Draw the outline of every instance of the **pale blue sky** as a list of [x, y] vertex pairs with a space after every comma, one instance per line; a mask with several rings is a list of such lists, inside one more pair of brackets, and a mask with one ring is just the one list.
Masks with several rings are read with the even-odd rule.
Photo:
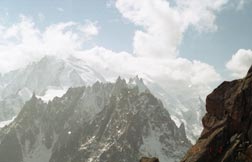
[[248, 3], [250, 4], [244, 6], [243, 10], [234, 10], [234, 8], [229, 8], [225, 9], [218, 14], [217, 19], [218, 30], [216, 32], [204, 33], [199, 33], [194, 30], [189, 30], [185, 35], [184, 40], [180, 48], [181, 54], [185, 57], [193, 59], [198, 59], [205, 62], [215, 66], [218, 70], [220, 72], [224, 74], [226, 70], [225, 69], [225, 65], [232, 55], [236, 53], [238, 49], [252, 49], [252, 3]]
[[[92, 40], [92, 41], [85, 45], [86, 48], [90, 48], [95, 44], [110, 49], [117, 52], [122, 51], [132, 52], [133, 48], [132, 43], [134, 33], [137, 27], [129, 21], [122, 17], [122, 16], [116, 8], [112, 6], [108, 7], [108, 1], [104, 0], [45, 0], [41, 1], [33, 0], [2, 0], [0, 3], [0, 16], [3, 24], [10, 25], [18, 21], [20, 13], [33, 18], [37, 26], [42, 29], [47, 26], [54, 23], [69, 21], [83, 22], [86, 20], [97, 21], [100, 30], [99, 35]], [[191, 28], [184, 33], [183, 39], [181, 45], [179, 46], [180, 56], [192, 60], [196, 59], [207, 63], [214, 66], [219, 73], [226, 75], [225, 65], [232, 55], [236, 53], [238, 49], [252, 49], [252, 3], [247, 3], [242, 9], [238, 10], [235, 5], [238, 5], [235, 3], [231, 3], [219, 12], [217, 14], [216, 25], [218, 26], [218, 30], [214, 32], [204, 32], [200, 33], [193, 28]], [[45, 19], [39, 19], [39, 14], [43, 15]]]
[[[9, 15], [4, 17], [8, 20], [4, 22], [10, 24], [17, 22], [21, 13], [27, 16], [31, 16], [35, 19], [36, 25], [42, 28], [54, 23], [72, 21], [80, 22], [83, 23], [87, 19], [93, 21], [97, 21], [100, 28], [100, 32], [98, 36], [94, 41], [97, 44], [116, 51], [131, 51], [132, 47], [132, 40], [134, 32], [134, 25], [128, 22], [124, 21], [118, 11], [113, 7], [107, 7], [107, 0], [45, 0], [41, 1], [27, 0], [4, 0], [0, 2], [0, 14], [4, 16], [7, 11]], [[45, 17], [45, 20], [41, 22], [38, 18], [38, 13], [42, 13]], [[64, 11], [59, 11], [61, 7]]]

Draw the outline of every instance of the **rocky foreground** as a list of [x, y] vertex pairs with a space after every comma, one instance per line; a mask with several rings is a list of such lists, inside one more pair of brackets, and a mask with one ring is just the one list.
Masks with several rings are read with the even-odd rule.
[[206, 104], [206, 108], [207, 112], [203, 118], [202, 121], [204, 129], [200, 137], [195, 145], [191, 147], [182, 161], [183, 162], [243, 162], [252, 162], [252, 67], [251, 67], [246, 77], [242, 79], [229, 82], [224, 82], [217, 88], [207, 97]]

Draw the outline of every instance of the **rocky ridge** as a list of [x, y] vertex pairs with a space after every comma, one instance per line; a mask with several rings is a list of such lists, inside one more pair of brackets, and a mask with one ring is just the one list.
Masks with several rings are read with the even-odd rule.
[[183, 162], [243, 162], [252, 162], [252, 65], [247, 74], [247, 76], [242, 79], [232, 81], [228, 82], [224, 82], [209, 95], [206, 100], [206, 110], [207, 112], [202, 120], [203, 125], [204, 129], [200, 137], [195, 145], [191, 147], [182, 161]]
[[[75, 56], [70, 56], [66, 58], [61, 58], [53, 56], [44, 56], [41, 60], [32, 63], [26, 67], [1, 75], [0, 76], [0, 127], [9, 121], [11, 121], [19, 112], [21, 107], [23, 107], [24, 103], [30, 99], [34, 91], [38, 97], [47, 102], [56, 96], [61, 97], [66, 92], [68, 88], [73, 87], [92, 85], [97, 81], [106, 82], [106, 79], [111, 80], [111, 78], [104, 78], [103, 73], [93, 65], [91, 65], [83, 59], [76, 58]], [[140, 93], [148, 89], [158, 98], [162, 100], [164, 106], [169, 112], [172, 119], [178, 127], [183, 123], [185, 127], [188, 138], [194, 142], [198, 137], [202, 128], [199, 123], [205, 112], [204, 107], [205, 104], [200, 97], [196, 94], [189, 96], [176, 94], [176, 90], [171, 88], [163, 87], [158, 83], [153, 81], [148, 77], [144, 75], [146, 78], [133, 77], [127, 76], [131, 86], [138, 86]]]
[[47, 103], [38, 98], [34, 95], [24, 106], [19, 114], [11, 124], [3, 128], [0, 132], [0, 152], [1, 162], [74, 162], [78, 161], [87, 162], [136, 161], [143, 156], [158, 156], [161, 162], [176, 162], [181, 158], [190, 145], [185, 133], [185, 129], [183, 124], [178, 128], [161, 102], [151, 94], [148, 90], [140, 92], [137, 86], [128, 85], [124, 79], [118, 78], [116, 83], [96, 83], [90, 87], [86, 87], [70, 88], [65, 95], [61, 97], [57, 97]]

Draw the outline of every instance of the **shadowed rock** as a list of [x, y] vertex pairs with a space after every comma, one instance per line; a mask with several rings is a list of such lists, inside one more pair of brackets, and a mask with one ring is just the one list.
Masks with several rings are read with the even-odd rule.
[[159, 162], [159, 159], [155, 158], [142, 157], [140, 161], [141, 162]]
[[247, 75], [252, 74], [252, 65], [249, 70]]
[[224, 82], [209, 95], [206, 100], [206, 108], [207, 112], [203, 118], [202, 123], [204, 128], [200, 137], [195, 145], [191, 147], [185, 156], [182, 162], [236, 162], [236, 161], [243, 162], [252, 162], [252, 74], [252, 66], [248, 72], [247, 76], [242, 79], [229, 82]]
[[[150, 91], [139, 92], [138, 87], [128, 85], [124, 79], [118, 78], [116, 83], [96, 83], [92, 86], [88, 87], [83, 87], [71, 88], [61, 97], [57, 97], [47, 103], [45, 103], [34, 95], [25, 105], [19, 114], [11, 124], [1, 129], [0, 134], [0, 162], [99, 162], [134, 162], [139, 161], [139, 155], [158, 155], [162, 162], [167, 162], [171, 158], [177, 161], [183, 156], [186, 151], [191, 145], [185, 134], [184, 125], [178, 128], [166, 110], [163, 106], [162, 102], [152, 95]], [[153, 145], [161, 151], [157, 151], [153, 149]], [[150, 161], [157, 162], [156, 158]]]

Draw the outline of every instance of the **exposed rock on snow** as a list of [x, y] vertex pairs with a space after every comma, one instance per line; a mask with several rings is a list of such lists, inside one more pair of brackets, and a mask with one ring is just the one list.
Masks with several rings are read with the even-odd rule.
[[143, 156], [159, 156], [161, 162], [174, 162], [178, 161], [189, 147], [190, 143], [186, 137], [184, 126], [178, 128], [161, 102], [148, 91], [140, 92], [137, 86], [128, 85], [124, 79], [118, 78], [116, 83], [96, 83], [90, 87], [71, 88], [61, 97], [57, 97], [47, 103], [38, 98], [34, 95], [24, 106], [22, 110], [14, 121], [0, 132], [0, 158], [5, 162], [9, 161], [18, 162], [43, 162], [66, 162], [64, 161], [73, 162], [80, 161], [84, 162], [137, 161]]

